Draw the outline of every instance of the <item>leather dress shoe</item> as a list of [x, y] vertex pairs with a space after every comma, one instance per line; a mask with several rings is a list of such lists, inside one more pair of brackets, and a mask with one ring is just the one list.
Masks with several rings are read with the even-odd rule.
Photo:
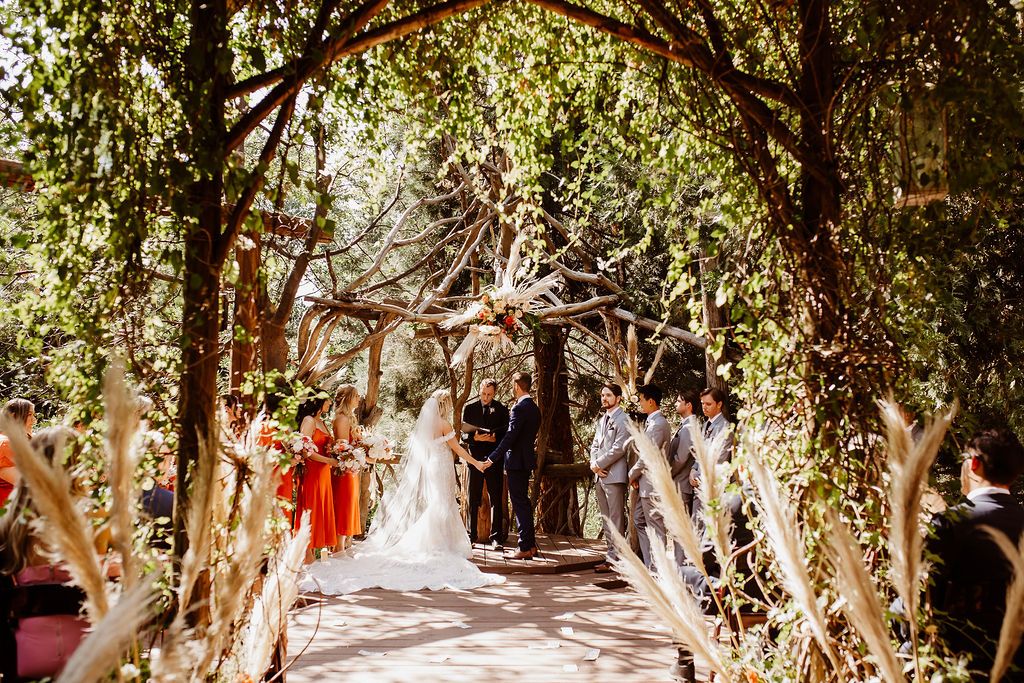
[[503, 550], [504, 548], [503, 544], [496, 540], [489, 542], [489, 548], [493, 550]]
[[537, 552], [537, 548], [532, 548], [525, 550], [521, 550], [511, 556], [510, 555], [510, 559], [531, 559], [535, 556]]
[[594, 567], [594, 573], [610, 573], [614, 570], [608, 562], [604, 562], [599, 564]]

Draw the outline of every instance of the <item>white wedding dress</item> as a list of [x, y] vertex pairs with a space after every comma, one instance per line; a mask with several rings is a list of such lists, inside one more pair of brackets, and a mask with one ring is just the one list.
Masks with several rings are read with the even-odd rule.
[[300, 584], [300, 590], [331, 595], [346, 594], [373, 587], [402, 591], [451, 589], [462, 590], [503, 583], [504, 576], [483, 573], [471, 562], [472, 548], [456, 502], [456, 483], [451, 450], [445, 442], [454, 436], [454, 432], [442, 434], [444, 424], [435, 399], [430, 398], [423, 407], [412, 435], [396, 488], [385, 493], [365, 541], [358, 544], [344, 556], [310, 564]]

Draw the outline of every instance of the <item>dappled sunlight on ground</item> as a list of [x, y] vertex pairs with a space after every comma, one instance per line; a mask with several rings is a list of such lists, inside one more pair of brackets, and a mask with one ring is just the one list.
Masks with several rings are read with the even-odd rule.
[[[288, 681], [371, 681], [375, 682], [424, 681], [668, 681], [667, 669], [675, 655], [667, 633], [634, 592], [624, 589], [609, 591], [594, 584], [605, 577], [583, 572], [572, 574], [538, 575], [509, 574], [507, 583], [466, 592], [451, 591], [402, 593], [372, 590], [341, 597], [307, 596], [312, 602], [293, 611], [289, 628], [289, 655], [297, 658], [288, 672]], [[595, 661], [584, 660], [592, 650], [601, 650]]]

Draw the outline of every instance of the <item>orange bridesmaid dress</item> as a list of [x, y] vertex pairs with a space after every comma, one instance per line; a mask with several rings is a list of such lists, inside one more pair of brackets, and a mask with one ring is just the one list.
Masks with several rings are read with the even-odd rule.
[[[281, 508], [290, 524], [293, 523], [291, 505], [293, 499], [294, 486], [293, 479], [294, 464], [285, 471], [279, 466], [274, 466], [275, 475], [279, 476], [279, 483], [276, 490], [276, 496], [279, 500]], [[279, 440], [275, 439], [276, 431], [268, 422], [264, 422], [260, 428], [257, 440], [257, 445], [281, 452], [283, 447]]]
[[[311, 533], [310, 548], [333, 547], [337, 545], [337, 536], [335, 516], [335, 505], [333, 499], [331, 465], [307, 459], [305, 463], [306, 470], [303, 478], [298, 514], [295, 519], [300, 521], [305, 510], [310, 511], [310, 521]], [[333, 438], [317, 427], [313, 432], [312, 439], [320, 454], [326, 457], [331, 457], [329, 450]]]
[[360, 473], [347, 470], [340, 475], [336, 473], [332, 478], [335, 509], [336, 531], [338, 536], [354, 536], [362, 533], [359, 510], [360, 506]]

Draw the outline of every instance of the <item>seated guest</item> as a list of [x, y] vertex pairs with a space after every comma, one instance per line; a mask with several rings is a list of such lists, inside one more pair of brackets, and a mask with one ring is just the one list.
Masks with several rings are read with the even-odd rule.
[[[1024, 509], [1008, 489], [1024, 471], [1024, 448], [1014, 433], [1007, 429], [981, 431], [968, 442], [961, 473], [961, 486], [967, 500], [936, 518], [935, 534], [926, 548], [935, 561], [931, 574], [933, 608], [946, 616], [940, 619], [940, 632], [951, 650], [972, 654], [971, 669], [987, 675], [993, 660], [1005, 611], [1007, 587], [1013, 577], [1013, 567], [983, 528], [990, 527], [1003, 532], [1016, 547], [1024, 529]], [[1016, 659], [1019, 666], [1023, 658], [1019, 650]]]
[[[0, 509], [2, 509], [5, 503], [20, 479], [18, 472], [15, 465], [9, 439], [6, 435], [0, 434]], [[31, 438], [35, 419], [34, 405], [26, 399], [13, 399], [4, 406], [3, 414], [8, 417], [23, 425], [25, 434]]]
[[[6, 680], [37, 679], [58, 676], [86, 633], [88, 622], [79, 615], [83, 595], [79, 589], [66, 585], [71, 577], [61, 565], [50, 564], [44, 543], [35, 535], [31, 522], [36, 515], [30, 490], [20, 481], [10, 499], [10, 506], [0, 521], [0, 603], [4, 608], [0, 630], [0, 669]], [[64, 428], [53, 428], [41, 431], [33, 441], [51, 461], [58, 456], [57, 448], [62, 441]]]
[[[139, 420], [139, 429], [136, 436], [136, 445], [143, 453], [156, 458], [158, 474], [152, 486], [143, 489], [141, 500], [143, 509], [154, 519], [170, 519], [173, 513], [174, 496], [173, 489], [175, 457], [167, 446], [161, 433], [151, 428], [147, 416], [154, 408], [154, 402], [146, 396], [137, 396], [136, 401], [136, 415]], [[170, 529], [169, 521], [164, 524], [166, 530]]]

